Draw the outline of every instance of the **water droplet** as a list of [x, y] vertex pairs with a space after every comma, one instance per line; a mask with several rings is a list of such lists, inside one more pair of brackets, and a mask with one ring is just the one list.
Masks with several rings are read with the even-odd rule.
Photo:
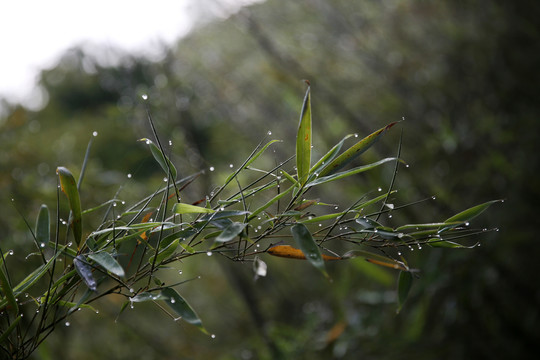
[[436, 196], [432, 196], [431, 199], [435, 200], [436, 198]]
[[212, 165], [209, 169], [211, 172], [215, 170], [215, 169]]
[[60, 222], [64, 225], [66, 225], [66, 221], [64, 220], [63, 220]]
[[171, 298], [170, 301], [171, 304], [173, 304], [177, 301], [173, 298]]
[[8, 253], [8, 255], [13, 255], [14, 253], [14, 251], [13, 250], [9, 250]]
[[178, 272], [179, 275], [182, 275], [183, 273], [182, 269], [181, 271], [180, 269]]
[[465, 226], [469, 226], [470, 224], [471, 223], [467, 222], [466, 221]]
[[215, 334], [211, 334], [211, 338], [214, 339], [215, 339], [216, 335]]
[[66, 321], [65, 324], [66, 327], [69, 327], [70, 326], [70, 322]]
[[401, 256], [402, 254], [399, 250], [397, 253], [398, 256]]
[[134, 293], [136, 291], [132, 288], [130, 288], [129, 291], [130, 293]]
[[207, 256], [212, 256], [212, 252], [211, 251], [207, 251], [206, 255], [207, 253]]
[[229, 167], [232, 168], [233, 168], [233, 164], [229, 164]]
[[123, 206], [126, 202], [125, 201], [121, 201], [121, 203]]
[[147, 139], [146, 139], [145, 143], [148, 145], [152, 143], [151, 140]]
[[143, 100], [147, 100], [148, 99], [148, 95], [146, 94], [144, 94], [141, 96]]
[[320, 227], [322, 227], [322, 224], [320, 223], [317, 225]]
[[117, 203], [115, 201], [113, 204], [113, 207], [116, 207], [117, 205]]
[[335, 206], [334, 209], [337, 210], [338, 210], [339, 206]]
[[402, 117], [402, 121], [405, 121], [405, 117], [403, 115]]
[[93, 131], [92, 135], [95, 137], [99, 134], [98, 133], [97, 131]]
[[40, 243], [40, 247], [43, 248], [47, 245], [44, 243]]
[[408, 168], [411, 166], [408, 164], [406, 164], [405, 167]]
[[267, 132], [267, 136], [268, 134], [269, 136], [273, 134], [272, 133], [270, 130]]
[[128, 178], [131, 178], [132, 176], [131, 172], [130, 174], [129, 172], [127, 175]]
[[258, 227], [257, 225], [257, 229], [260, 229], [258, 230], [262, 229], [262, 227], [260, 224]]
[[99, 310], [96, 310], [95, 313], [98, 314], [99, 314]]
[[358, 134], [354, 134], [354, 137], [357, 138], [358, 136]]
[[169, 140], [168, 143], [171, 147], [172, 145], [172, 140]]
[[70, 247], [72, 246], [72, 242], [68, 242], [67, 246]]

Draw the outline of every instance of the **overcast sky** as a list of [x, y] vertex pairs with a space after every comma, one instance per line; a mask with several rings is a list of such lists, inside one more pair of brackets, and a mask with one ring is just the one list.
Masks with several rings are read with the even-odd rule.
[[0, 89], [0, 97], [7, 98], [10, 102], [19, 101], [26, 103], [31, 102], [32, 92], [39, 69], [53, 66], [63, 51], [75, 45], [87, 42], [97, 45], [117, 47], [124, 50], [151, 57], [163, 42], [170, 44], [179, 37], [188, 33], [196, 19], [203, 10], [203, 3], [217, 4], [237, 9], [242, 4], [252, 3], [257, 0], [155, 0], [151, 1], [133, 0], [96, 0], [83, 2], [70, 0], [4, 0], [0, 6], [2, 17], [0, 24]]

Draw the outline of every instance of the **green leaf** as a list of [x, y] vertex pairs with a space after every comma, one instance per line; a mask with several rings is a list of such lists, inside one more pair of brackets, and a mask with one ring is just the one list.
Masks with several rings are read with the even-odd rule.
[[268, 147], [274, 143], [279, 142], [283, 142], [280, 140], [271, 140], [264, 146], [244, 164], [243, 168], [245, 168], [255, 161]]
[[138, 141], [143, 141], [149, 145], [152, 154], [154, 158], [169, 177], [169, 172], [170, 170], [171, 179], [176, 182], [177, 172], [175, 167], [169, 159], [169, 158], [164, 155], [158, 146], [155, 145], [151, 140], [146, 138], [143, 138]]
[[[395, 161], [400, 159], [393, 157], [389, 157], [391, 158], [386, 158], [370, 164], [354, 168], [343, 172], [335, 173], [331, 175], [325, 176], [320, 176], [316, 179], [306, 184], [306, 188], [336, 180], [340, 179], [363, 172], [368, 171], [383, 164], [391, 161]], [[324, 171], [323, 169], [320, 175], [323, 175]]]
[[[445, 223], [455, 223], [462, 224], [467, 222], [478, 216], [493, 204], [499, 202], [503, 202], [503, 200], [492, 200], [475, 206], [461, 212], [445, 220]], [[439, 233], [455, 227], [458, 225], [450, 225], [440, 228]]]
[[73, 264], [77, 272], [81, 278], [90, 290], [95, 291], [97, 290], [97, 284], [93, 276], [91, 267], [86, 260], [83, 255], [79, 255], [73, 259]]
[[199, 213], [212, 213], [216, 212], [213, 209], [205, 208], [193, 205], [182, 203], [176, 203], [173, 207], [173, 212], [177, 214]]
[[255, 210], [252, 213], [248, 218], [248, 222], [254, 218], [260, 213], [278, 201], [290, 192], [293, 188], [292, 186], [286, 190], [275, 196], [270, 200], [266, 203]]
[[327, 166], [335, 159], [342, 147], [346, 139], [347, 139], [355, 135], [350, 134], [345, 137], [337, 144], [331, 149], [311, 168], [310, 173], [310, 178], [314, 175], [319, 173], [320, 170]]
[[359, 257], [363, 257], [367, 261], [371, 263], [390, 268], [398, 270], [407, 271], [411, 271], [408, 266], [404, 263], [400, 261], [381, 255], [373, 253], [368, 252], [363, 250], [350, 250], [341, 257], [344, 259]]
[[149, 301], [164, 300], [168, 300], [169, 298], [160, 293], [161, 294], [155, 294], [148, 292], [143, 292], [141, 293], [136, 295], [130, 298], [130, 302], [144, 302]]
[[22, 314], [16, 317], [10, 325], [0, 336], [0, 344], [4, 343], [16, 327], [23, 316]]
[[[163, 249], [163, 250], [159, 251], [156, 259], [155, 262], [157, 264], [161, 263], [162, 261], [166, 259], [174, 253], [177, 248], [179, 243], [179, 239], [175, 239], [175, 240]], [[155, 263], [154, 262], [154, 256], [151, 256], [148, 261], [151, 264]]]
[[231, 241], [243, 231], [247, 224], [238, 222], [233, 222], [223, 230], [219, 236], [215, 239], [215, 242], [221, 243]]
[[320, 177], [321, 177], [333, 174], [337, 171], [344, 167], [353, 160], [367, 150], [389, 129], [394, 126], [398, 122], [394, 122], [378, 130], [366, 137], [361, 140], [352, 146], [326, 166], [320, 173]]
[[174, 289], [170, 288], [165, 288], [161, 291], [161, 295], [166, 298], [165, 302], [181, 319], [199, 328], [203, 333], [208, 334], [207, 330], [203, 326], [201, 321], [195, 312], [191, 307]]
[[410, 290], [412, 286], [413, 277], [411, 273], [407, 271], [401, 271], [399, 275], [398, 286], [398, 307], [397, 312], [399, 313], [408, 296]]
[[37, 219], [35, 231], [37, 245], [44, 248], [50, 240], [50, 219], [48, 207], [45, 205], [41, 205], [39, 213]]
[[311, 156], [312, 134], [311, 104], [310, 95], [310, 87], [308, 86], [304, 100], [297, 134], [296, 147], [296, 153], [297, 175], [298, 180], [302, 185], [306, 181], [310, 170]]
[[326, 272], [324, 260], [319, 249], [307, 227], [301, 223], [297, 223], [291, 227], [291, 231], [294, 239], [297, 245], [303, 253], [307, 260], [315, 267], [323, 273], [326, 278], [330, 278], [327, 272]]
[[124, 277], [125, 275], [124, 269], [122, 267], [110, 253], [103, 251], [101, 252], [88, 254], [88, 258], [89, 258], [100, 265], [106, 270], [120, 277]]
[[83, 244], [81, 244], [82, 234], [82, 221], [81, 206], [79, 194], [76, 182], [71, 172], [67, 168], [63, 167], [58, 167], [56, 171], [59, 177], [61, 189], [66, 195], [68, 199], [71, 212], [71, 225], [73, 229], [75, 240], [79, 248], [81, 248]]
[[[0, 287], [5, 298], [5, 304], [10, 306], [11, 311], [15, 314], [18, 314], [19, 310], [17, 302], [10, 283], [9, 282], [3, 268], [0, 268]], [[3, 310], [3, 307], [0, 307], [0, 310]]]

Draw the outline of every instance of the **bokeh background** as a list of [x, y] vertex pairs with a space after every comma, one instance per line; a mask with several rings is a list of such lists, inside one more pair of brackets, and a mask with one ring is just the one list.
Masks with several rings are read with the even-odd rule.
[[[393, 214], [403, 222], [440, 221], [465, 208], [491, 199], [506, 199], [479, 217], [476, 227], [499, 228], [474, 239], [482, 245], [471, 250], [425, 249], [408, 253], [411, 266], [422, 269], [404, 309], [396, 315], [396, 273], [357, 261], [328, 265], [334, 282], [329, 283], [306, 263], [267, 258], [269, 275], [254, 282], [251, 264], [230, 264], [215, 257], [190, 259], [169, 277], [202, 278], [185, 284], [179, 289], [215, 336], [213, 340], [191, 326], [172, 321], [151, 304], [139, 304], [118, 316], [121, 301], [111, 298], [94, 305], [100, 314], [82, 311], [73, 316], [68, 327], [59, 327], [32, 357], [38, 359], [144, 358], [149, 359], [480, 359], [537, 358], [540, 293], [537, 278], [539, 248], [535, 215], [540, 199], [538, 136], [540, 128], [537, 88], [540, 81], [539, 27], [540, 3], [529, 1], [378, 1], [270, 0], [245, 7], [228, 17], [203, 16], [219, 12], [218, 3], [207, 2], [197, 26], [173, 46], [164, 48], [161, 59], [149, 59], [114, 49], [82, 46], [67, 50], [55, 66], [40, 72], [39, 90], [45, 100], [40, 110], [3, 100], [0, 122], [0, 247], [16, 251], [9, 264], [25, 273], [32, 240], [16, 207], [32, 222], [41, 203], [56, 206], [56, 167], [62, 164], [78, 175], [88, 141], [97, 130], [82, 191], [83, 207], [92, 207], [114, 196], [120, 186], [124, 187], [120, 197], [129, 202], [152, 192], [162, 177], [147, 150], [137, 139], [151, 136], [141, 95], [145, 94], [159, 133], [173, 144], [173, 160], [182, 176], [213, 167], [191, 187], [187, 199], [196, 202], [218, 185], [231, 164], [239, 164], [268, 132], [284, 142], [275, 148], [269, 163], [294, 153], [294, 138], [307, 78], [311, 81], [315, 152], [323, 152], [348, 133], [366, 135], [390, 122], [404, 120], [366, 155], [366, 160], [394, 155], [403, 129], [402, 156], [411, 167], [399, 171], [395, 187], [401, 189], [395, 203], [405, 204], [436, 195], [436, 199]], [[346, 207], [350, 199], [390, 183], [392, 169], [352, 180], [321, 195]], [[103, 59], [108, 56], [116, 59], [113, 65]]]

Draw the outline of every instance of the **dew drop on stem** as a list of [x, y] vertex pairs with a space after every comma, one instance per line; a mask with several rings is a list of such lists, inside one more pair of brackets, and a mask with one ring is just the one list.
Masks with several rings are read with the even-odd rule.
[[141, 96], [143, 100], [147, 100], [148, 99], [148, 95], [146, 94], [144, 94]]
[[99, 134], [98, 133], [97, 131], [93, 131], [92, 135], [95, 137]]

